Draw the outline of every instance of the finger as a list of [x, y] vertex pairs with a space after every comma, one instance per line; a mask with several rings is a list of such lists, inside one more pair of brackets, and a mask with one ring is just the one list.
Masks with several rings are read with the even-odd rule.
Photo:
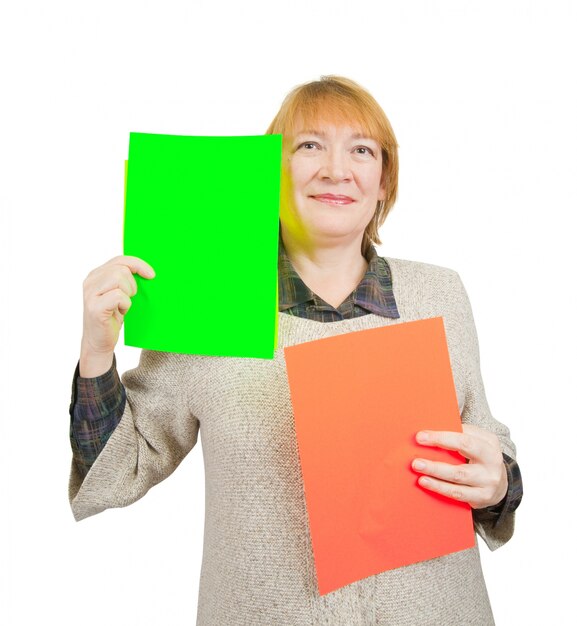
[[466, 458], [473, 460], [478, 460], [482, 454], [484, 448], [488, 445], [486, 441], [470, 433], [462, 433], [450, 431], [419, 431], [416, 436], [417, 443], [425, 446], [434, 447], [438, 447], [459, 452]]
[[474, 509], [482, 508], [496, 504], [502, 500], [504, 493], [497, 494], [494, 489], [489, 486], [463, 485], [427, 476], [420, 476], [417, 483], [422, 487], [428, 490], [445, 496], [454, 500], [466, 502]]
[[118, 302], [117, 306], [117, 310], [119, 314], [122, 318], [122, 320], [132, 305], [132, 300], [131, 302], [130, 298], [126, 297], [127, 298], [123, 298]]
[[107, 292], [96, 299], [92, 312], [94, 317], [103, 321], [109, 319], [112, 315], [119, 314], [123, 317], [132, 305], [131, 299], [127, 296], [125, 292], [118, 288]]
[[412, 466], [414, 470], [420, 473], [452, 483], [473, 486], [479, 486], [478, 466], [464, 463], [452, 464], [431, 461], [419, 458], [413, 461]]
[[133, 274], [136, 273], [145, 278], [153, 278], [155, 275], [155, 271], [149, 264], [139, 257], [129, 256], [117, 256], [110, 260], [104, 265], [122, 265], [128, 267]]
[[127, 266], [118, 266], [114, 267], [109, 267], [103, 270], [98, 278], [94, 280], [94, 285], [90, 294], [98, 296], [117, 288], [121, 289], [130, 297], [134, 296], [137, 292], [137, 284], [132, 273]]
[[85, 286], [84, 297], [86, 301], [99, 297], [108, 292], [119, 289], [125, 293], [129, 297], [136, 295], [137, 287], [136, 283], [130, 274], [130, 278], [119, 273], [113, 275], [105, 275], [101, 277], [91, 285]]
[[100, 295], [108, 291], [118, 287], [124, 290], [130, 296], [134, 296], [137, 291], [137, 283], [130, 268], [126, 265], [107, 263], [92, 271], [84, 281], [84, 289], [85, 297]]
[[476, 502], [477, 498], [476, 489], [473, 487], [447, 482], [434, 478], [426, 476], [421, 476], [418, 480], [418, 484], [429, 491], [440, 494], [457, 501], [466, 502], [473, 506]]
[[147, 263], [143, 260], [137, 257], [125, 256], [118, 256], [111, 259], [102, 265], [92, 270], [87, 276], [84, 282], [85, 287], [92, 285], [99, 276], [110, 273], [110, 267], [125, 267], [131, 275], [135, 273], [145, 278], [149, 279], [155, 277], [154, 269]]

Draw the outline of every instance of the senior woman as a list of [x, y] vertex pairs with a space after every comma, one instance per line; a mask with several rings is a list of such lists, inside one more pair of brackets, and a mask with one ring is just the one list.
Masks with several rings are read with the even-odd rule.
[[[206, 473], [206, 521], [197, 623], [203, 625], [341, 625], [489, 624], [493, 622], [477, 547], [371, 576], [323, 596], [318, 594], [292, 413], [282, 347], [322, 337], [435, 316], [443, 316], [464, 433], [425, 431], [416, 436], [423, 447], [422, 458], [411, 460], [422, 487], [471, 504], [476, 530], [493, 550], [512, 536], [514, 512], [521, 498], [521, 482], [508, 429], [491, 416], [483, 391], [475, 329], [468, 299], [458, 275], [450, 269], [377, 256], [378, 230], [396, 198], [398, 165], [396, 140], [384, 112], [368, 92], [348, 79], [332, 76], [293, 89], [267, 131], [283, 134], [283, 167], [279, 261], [279, 344], [273, 360], [208, 357], [142, 351], [139, 367], [124, 374], [122, 384], [115, 369], [114, 350], [122, 322], [136, 288], [133, 273], [152, 279], [154, 271], [143, 259], [119, 256], [90, 273], [84, 283], [85, 305], [81, 354], [74, 381], [71, 414], [72, 469], [69, 495], [76, 520], [134, 502], [173, 471], [202, 434]], [[456, 466], [427, 460], [427, 445], [458, 450], [469, 462]]]

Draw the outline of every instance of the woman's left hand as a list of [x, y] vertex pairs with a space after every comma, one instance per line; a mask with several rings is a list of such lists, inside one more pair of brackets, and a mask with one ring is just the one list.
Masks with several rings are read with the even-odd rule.
[[423, 475], [418, 480], [419, 485], [429, 490], [459, 501], [468, 502], [473, 509], [479, 509], [497, 504], [505, 497], [508, 486], [507, 474], [498, 438], [491, 432], [469, 424], [463, 424], [463, 433], [442, 431], [420, 431], [416, 437], [417, 442], [423, 446], [436, 447], [457, 451], [470, 462], [457, 465], [418, 458], [413, 461], [412, 466], [414, 470]]

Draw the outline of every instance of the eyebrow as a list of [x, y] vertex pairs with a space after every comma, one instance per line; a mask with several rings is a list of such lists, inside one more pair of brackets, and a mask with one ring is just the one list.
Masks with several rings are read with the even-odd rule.
[[[313, 129], [309, 129], [298, 132], [294, 137], [299, 137], [303, 135], [314, 135], [320, 137], [324, 139], [326, 138], [326, 133]], [[378, 141], [368, 135], [361, 133], [355, 133], [351, 135], [351, 139], [368, 139], [374, 141]]]

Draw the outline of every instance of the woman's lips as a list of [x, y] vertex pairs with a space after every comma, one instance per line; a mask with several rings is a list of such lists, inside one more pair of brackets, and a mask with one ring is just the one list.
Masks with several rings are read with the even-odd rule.
[[354, 201], [351, 197], [344, 195], [321, 194], [311, 196], [316, 200], [328, 204], [340, 206], [350, 204]]

